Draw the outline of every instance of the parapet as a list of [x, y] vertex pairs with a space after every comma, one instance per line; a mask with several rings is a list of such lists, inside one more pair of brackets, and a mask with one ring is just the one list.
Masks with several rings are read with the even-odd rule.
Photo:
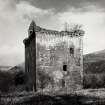
[[32, 21], [29, 27], [28, 32], [28, 38], [27, 38], [23, 41], [25, 45], [26, 44], [30, 43], [31, 39], [37, 35], [40, 34], [45, 35], [49, 35], [62, 36], [68, 36], [72, 38], [73, 37], [78, 37], [83, 36], [85, 32], [84, 31], [80, 29], [76, 29], [69, 31], [59, 31], [47, 29], [41, 27], [36, 25], [35, 21]]
[[28, 33], [29, 31], [29, 37], [33, 32], [37, 33], [35, 32], [39, 33], [37, 32], [42, 33], [48, 34], [51, 35], [49, 34], [53, 35], [51, 34], [56, 35], [61, 35], [62, 36], [67, 35], [71, 37], [78, 36], [83, 36], [84, 35], [84, 31], [80, 29], [76, 29], [75, 31], [75, 29], [70, 31], [59, 31], [46, 29], [36, 25], [37, 24], [33, 21], [32, 21], [29, 27]]

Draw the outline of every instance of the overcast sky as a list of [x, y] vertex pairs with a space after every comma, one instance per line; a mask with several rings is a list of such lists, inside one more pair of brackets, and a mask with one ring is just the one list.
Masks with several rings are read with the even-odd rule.
[[24, 50], [23, 39], [27, 37], [27, 30], [32, 19], [34, 19], [37, 25], [39, 25], [46, 28], [60, 30], [64, 28], [64, 23], [67, 22], [70, 24], [82, 24], [85, 32], [84, 41], [84, 54], [96, 51], [105, 49], [105, 0], [0, 0], [0, 65], [9, 65], [13, 66], [18, 64], [24, 61]]

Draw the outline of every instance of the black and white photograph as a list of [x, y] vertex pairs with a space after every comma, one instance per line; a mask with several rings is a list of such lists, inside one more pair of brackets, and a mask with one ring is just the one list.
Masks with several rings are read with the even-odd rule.
[[0, 105], [105, 105], [105, 0], [0, 0]]

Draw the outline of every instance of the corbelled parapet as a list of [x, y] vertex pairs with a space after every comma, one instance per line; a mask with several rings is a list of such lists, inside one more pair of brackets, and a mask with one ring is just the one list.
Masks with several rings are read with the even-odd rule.
[[54, 36], [55, 38], [58, 37], [68, 36], [72, 38], [75, 37], [79, 37], [84, 35], [84, 31], [78, 28], [79, 29], [73, 29], [69, 31], [59, 31], [47, 29], [41, 27], [36, 25], [37, 24], [33, 21], [32, 21], [29, 27], [28, 32], [28, 38], [26, 38], [23, 42], [27, 45], [30, 43], [31, 39], [32, 39], [37, 36], [38, 37], [42, 37], [40, 38], [44, 40], [48, 40], [52, 39], [48, 36]]
[[58, 35], [62, 36], [69, 35], [70, 37], [79, 36], [83, 36], [84, 35], [84, 31], [80, 29], [76, 29], [75, 31], [75, 29], [70, 31], [59, 31], [46, 29], [36, 25], [34, 21], [32, 21], [29, 27], [29, 31], [28, 29], [29, 33], [29, 37], [33, 32], [37, 33], [36, 32], [38, 33], [39, 32], [43, 34], [47, 34], [52, 35], [53, 34], [54, 35]]

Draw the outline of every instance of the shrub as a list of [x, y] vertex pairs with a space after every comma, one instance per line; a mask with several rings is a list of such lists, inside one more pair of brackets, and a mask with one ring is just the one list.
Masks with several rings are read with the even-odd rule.
[[83, 87], [86, 88], [104, 88], [105, 86], [105, 74], [101, 73], [96, 73], [98, 74], [85, 74], [84, 76], [83, 83]]
[[3, 92], [8, 92], [10, 87], [13, 85], [13, 78], [12, 74], [8, 73], [10, 72], [4, 71], [0, 71], [0, 91]]
[[19, 71], [19, 72], [15, 74], [14, 81], [15, 79], [15, 83], [16, 87], [18, 85], [24, 85], [26, 83], [27, 77], [25, 72], [21, 71]]

